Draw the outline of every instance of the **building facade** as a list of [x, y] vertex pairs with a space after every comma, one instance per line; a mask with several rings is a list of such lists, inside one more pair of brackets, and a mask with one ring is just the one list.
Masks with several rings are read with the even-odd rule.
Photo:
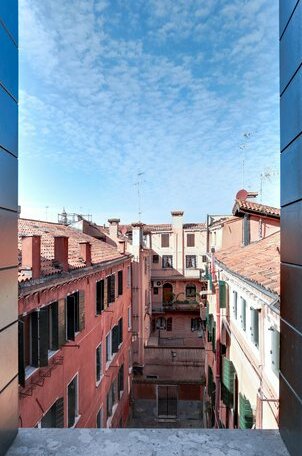
[[206, 403], [205, 426], [248, 429], [253, 427], [260, 429], [277, 429], [279, 422], [279, 352], [280, 330], [279, 302], [280, 286], [279, 268], [280, 256], [280, 233], [275, 233], [266, 238], [244, 247], [225, 249], [212, 256], [212, 294], [208, 295], [206, 343]]
[[301, 113], [302, 87], [301, 83], [302, 71], [302, 35], [301, 31], [302, 15], [302, 0], [280, 0], [280, 82], [281, 146], [281, 211], [282, 217], [281, 234], [281, 345], [280, 382], [280, 430], [287, 446], [293, 455], [301, 455], [302, 441], [302, 383], [301, 376], [297, 373], [301, 371], [302, 325], [300, 302], [302, 275], [301, 224], [302, 204], [301, 171], [302, 120]]
[[18, 332], [17, 315], [17, 240], [18, 192], [17, 184], [18, 178], [18, 4], [17, 0], [1, 0], [0, 5], [0, 229], [1, 233], [0, 241], [0, 363], [2, 367], [0, 375], [0, 454], [3, 454], [17, 433], [18, 421], [18, 359], [17, 336]]
[[19, 219], [19, 379], [20, 427], [125, 427], [128, 417], [131, 380], [131, 255], [120, 253], [116, 248], [67, 226], [51, 223]]

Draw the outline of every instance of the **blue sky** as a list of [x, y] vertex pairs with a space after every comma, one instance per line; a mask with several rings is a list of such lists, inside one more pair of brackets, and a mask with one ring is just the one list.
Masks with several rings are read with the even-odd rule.
[[[92, 213], [95, 221], [103, 223], [110, 217], [120, 217], [125, 223], [138, 220], [137, 174], [142, 171], [142, 219], [146, 222], [169, 222], [171, 209], [183, 209], [186, 221], [202, 221], [207, 213], [230, 213], [236, 193], [243, 184], [242, 161], [244, 156], [244, 187], [256, 191], [260, 189], [260, 175], [270, 172], [271, 177], [263, 180], [262, 202], [279, 206], [278, 2], [262, 0], [106, 0], [20, 0], [20, 179], [19, 196], [23, 217], [46, 218], [53, 221], [64, 205], [68, 212]], [[252, 133], [247, 139], [245, 133]]]

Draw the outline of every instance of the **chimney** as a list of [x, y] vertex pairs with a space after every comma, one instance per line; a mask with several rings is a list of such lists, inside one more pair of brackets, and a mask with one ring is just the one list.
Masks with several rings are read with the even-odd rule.
[[66, 236], [55, 236], [54, 239], [54, 260], [58, 262], [62, 267], [64, 272], [68, 272], [68, 237]]
[[84, 261], [86, 266], [91, 266], [91, 243], [89, 242], [80, 242], [80, 256]]
[[119, 240], [118, 245], [118, 249], [120, 253], [124, 254], [126, 250], [126, 241], [124, 240]]
[[109, 225], [109, 233], [110, 237], [117, 238], [118, 236], [118, 228], [120, 220], [121, 219], [115, 218], [110, 218], [112, 219], [108, 219]]
[[22, 268], [27, 269], [31, 269], [32, 273], [32, 279], [36, 279], [40, 277], [41, 273], [41, 236], [37, 235], [33, 235], [31, 236], [26, 236], [22, 237]]
[[173, 211], [171, 212], [172, 218], [172, 228], [175, 229], [182, 229], [183, 225], [183, 218], [184, 212], [182, 211]]
[[137, 223], [132, 223], [132, 244], [133, 246], [141, 248], [143, 245], [143, 228], [144, 224], [140, 222], [135, 222]]

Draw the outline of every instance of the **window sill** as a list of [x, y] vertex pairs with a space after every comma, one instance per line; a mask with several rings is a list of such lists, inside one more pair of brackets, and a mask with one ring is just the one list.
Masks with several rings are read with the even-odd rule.
[[60, 351], [59, 349], [57, 350], [48, 350], [48, 359], [50, 359]]
[[37, 370], [38, 372], [39, 367], [29, 366], [28, 365], [25, 369], [25, 381], [27, 381]]
[[96, 381], [96, 388], [98, 388], [102, 381], [104, 377], [104, 375], [103, 373], [98, 381]]
[[79, 421], [81, 417], [81, 415], [79, 415], [75, 417], [75, 421], [73, 425], [74, 426], [69, 427], [69, 429], [74, 429]]

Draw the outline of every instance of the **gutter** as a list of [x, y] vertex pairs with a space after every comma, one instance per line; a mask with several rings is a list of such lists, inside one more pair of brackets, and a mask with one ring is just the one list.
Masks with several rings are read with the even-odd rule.
[[133, 257], [131, 254], [127, 254], [122, 257], [112, 260], [108, 260], [100, 264], [100, 263], [92, 266], [76, 269], [69, 272], [63, 273], [56, 275], [55, 274], [38, 279], [34, 282], [29, 281], [21, 282], [19, 285], [19, 298], [23, 297], [34, 292], [38, 292], [51, 287], [57, 285], [70, 282], [75, 279], [85, 277], [100, 272], [109, 267], [117, 265], [124, 262], [124, 261]]

